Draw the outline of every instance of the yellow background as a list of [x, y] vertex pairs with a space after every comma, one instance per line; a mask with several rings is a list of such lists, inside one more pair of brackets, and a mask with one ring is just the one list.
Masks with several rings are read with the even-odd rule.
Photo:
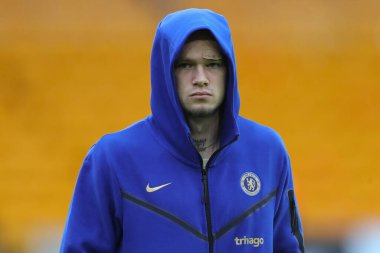
[[380, 134], [380, 2], [376, 0], [356, 1], [352, 0], [274, 1], [191, 1], [185, 4], [181, 1], [83, 0], [0, 0], [0, 245], [16, 252], [25, 251], [29, 243], [53, 228], [61, 235], [79, 168], [89, 147], [104, 134], [121, 129], [149, 114], [150, 83], [149, 70], [150, 52], [156, 26], [166, 13], [189, 6], [209, 8], [226, 15], [231, 27], [237, 60], [242, 115], [272, 127], [282, 135], [291, 157], [298, 201], [304, 227], [306, 240], [330, 238], [341, 239], [355, 222], [380, 216], [380, 177], [379, 166]]

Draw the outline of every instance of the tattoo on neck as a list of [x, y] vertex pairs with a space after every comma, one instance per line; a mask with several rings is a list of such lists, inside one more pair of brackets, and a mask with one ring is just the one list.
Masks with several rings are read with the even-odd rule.
[[202, 139], [193, 139], [194, 144], [198, 150], [200, 150], [204, 148], [207, 140], [206, 138]]
[[194, 144], [196, 148], [199, 152], [203, 152], [207, 149], [216, 145], [217, 142], [215, 142], [207, 146], [206, 145], [207, 139], [205, 138], [203, 139], [192, 139]]

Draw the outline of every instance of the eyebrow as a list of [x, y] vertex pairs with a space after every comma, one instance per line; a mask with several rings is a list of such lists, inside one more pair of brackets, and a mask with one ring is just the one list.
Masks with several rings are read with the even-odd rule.
[[206, 60], [213, 61], [224, 61], [223, 57], [221, 56], [218, 58], [204, 57], [205, 56], [201, 57]]
[[[203, 57], [200, 59], [207, 61], [220, 62], [224, 62], [224, 58], [222, 56], [219, 58], [211, 58]], [[179, 57], [175, 62], [175, 63], [182, 62], [193, 62], [198, 61], [193, 59], [187, 58], [183, 58]]]

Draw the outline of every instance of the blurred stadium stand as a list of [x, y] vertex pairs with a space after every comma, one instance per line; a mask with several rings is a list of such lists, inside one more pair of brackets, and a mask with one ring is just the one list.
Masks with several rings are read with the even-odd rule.
[[300, 209], [303, 220], [307, 248], [309, 253], [351, 253], [344, 246], [354, 223], [380, 217], [380, 175], [379, 171], [380, 127], [380, 2], [376, 0], [356, 1], [352, 0], [268, 1], [188, 1], [76, 0], [37, 1], [19, 0], [0, 0], [0, 244], [5, 252], [56, 252], [58, 247], [78, 171], [89, 147], [105, 133], [118, 130], [149, 114], [149, 66], [150, 52], [156, 26], [165, 13], [184, 8], [193, 7], [209, 8], [224, 14], [230, 22], [238, 64], [239, 82], [243, 115], [274, 128], [282, 135], [291, 156]]

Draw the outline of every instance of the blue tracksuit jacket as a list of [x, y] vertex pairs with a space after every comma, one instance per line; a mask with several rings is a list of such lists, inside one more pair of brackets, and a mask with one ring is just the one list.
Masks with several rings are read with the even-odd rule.
[[[279, 135], [269, 128], [250, 121], [239, 116], [239, 100], [234, 53], [229, 28], [224, 17], [208, 10], [189, 9], [171, 14], [164, 18], [158, 26], [153, 46], [151, 62], [151, 82], [152, 86], [151, 103], [152, 115], [121, 131], [104, 136], [89, 151], [81, 169], [70, 208], [61, 248], [61, 253], [104, 253], [108, 252], [127, 253], [200, 253], [287, 252], [292, 253], [304, 251], [301, 225], [294, 194], [291, 169], [287, 153]], [[220, 129], [220, 148], [210, 159], [204, 171], [202, 168], [202, 159], [191, 142], [190, 131], [185, 119], [176, 93], [173, 75], [173, 64], [188, 36], [193, 32], [201, 29], [207, 29], [213, 34], [220, 45], [228, 63], [228, 75]]]

